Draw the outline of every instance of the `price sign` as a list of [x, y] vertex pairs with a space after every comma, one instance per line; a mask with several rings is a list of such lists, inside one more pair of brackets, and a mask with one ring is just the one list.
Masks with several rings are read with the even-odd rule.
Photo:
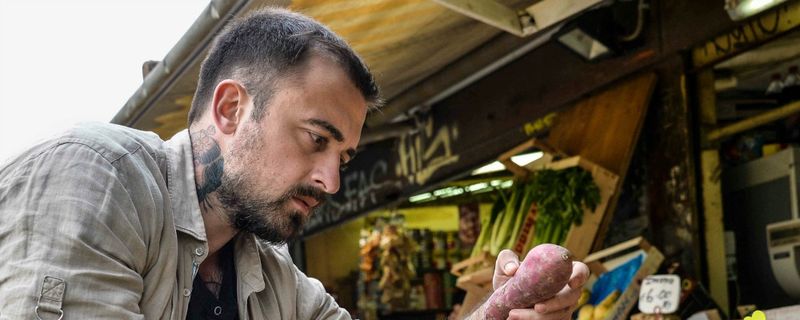
[[669, 314], [677, 311], [680, 297], [681, 281], [679, 276], [675, 275], [653, 275], [645, 278], [642, 282], [640, 291], [638, 308], [642, 312], [648, 314]]

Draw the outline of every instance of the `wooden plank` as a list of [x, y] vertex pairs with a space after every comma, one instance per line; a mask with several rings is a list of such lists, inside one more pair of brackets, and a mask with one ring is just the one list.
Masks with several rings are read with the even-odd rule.
[[[570, 109], [560, 113], [546, 140], [548, 144], [570, 155], [579, 155], [618, 176], [617, 188], [626, 175], [644, 120], [656, 81], [656, 74], [648, 73], [637, 76], [603, 92], [582, 101]], [[607, 206], [593, 244], [593, 250], [602, 249], [602, 242], [613, 217], [616, 208], [619, 192], [614, 192]]]
[[612, 88], [580, 102], [570, 109], [561, 113], [546, 140], [549, 144], [570, 155], [578, 155], [601, 166], [620, 176], [624, 176], [634, 149], [655, 84], [656, 78], [654, 74], [649, 73], [621, 83]]
[[519, 17], [513, 9], [503, 4], [493, 0], [433, 0], [436, 2], [455, 11], [518, 36], [522, 36], [523, 32]]
[[530, 171], [518, 165], [509, 159], [503, 159], [498, 161], [505, 166], [508, 171], [512, 172], [515, 177], [524, 179], [525, 178], [529, 176], [530, 172]]
[[616, 254], [634, 247], [638, 246], [645, 250], [649, 248], [649, 244], [644, 238], [640, 236], [623, 242], [593, 253], [585, 258], [584, 261], [586, 263], [591, 263], [596, 261], [601, 262], [605, 259], [612, 257]]

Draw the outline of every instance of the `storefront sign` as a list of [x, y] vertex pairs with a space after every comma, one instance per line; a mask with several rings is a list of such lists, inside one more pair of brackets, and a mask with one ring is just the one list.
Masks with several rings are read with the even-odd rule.
[[800, 2], [794, 2], [784, 4], [756, 17], [743, 22], [733, 29], [716, 37], [693, 50], [693, 58], [695, 66], [699, 68], [711, 65], [750, 49], [800, 26]]
[[[389, 141], [371, 146], [364, 154], [360, 154], [354, 159], [350, 170], [341, 175], [341, 190], [318, 210], [307, 223], [305, 233], [312, 233], [321, 229], [347, 220], [365, 212], [408, 196], [428, 185], [433, 180], [440, 180], [452, 173], [453, 169], [443, 173], [443, 170], [459, 162], [460, 156], [455, 149], [459, 134], [457, 122], [437, 124], [433, 117], [429, 117], [420, 123], [422, 127], [415, 132], [404, 135], [397, 141]], [[464, 163], [461, 163], [458, 170], [463, 170]]]

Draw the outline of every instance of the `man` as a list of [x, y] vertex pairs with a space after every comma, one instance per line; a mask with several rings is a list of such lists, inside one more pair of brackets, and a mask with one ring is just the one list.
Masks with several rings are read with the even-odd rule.
[[[377, 86], [359, 57], [336, 35], [308, 17], [278, 9], [266, 9], [232, 23], [219, 35], [202, 66], [198, 86], [189, 116], [189, 128], [165, 142], [152, 134], [106, 124], [84, 125], [24, 153], [0, 170], [0, 281], [0, 318], [165, 319], [304, 319], [349, 318], [316, 280], [306, 277], [293, 264], [281, 244], [297, 234], [314, 209], [324, 201], [324, 195], [338, 192], [340, 168], [353, 157], [368, 109], [378, 103]], [[527, 310], [514, 310], [513, 317], [535, 319], [568, 319], [588, 273], [586, 266], [576, 262], [572, 281], [557, 297]], [[519, 261], [507, 250], [499, 257], [494, 285], [500, 285], [512, 275]], [[473, 316], [481, 317], [481, 308]]]

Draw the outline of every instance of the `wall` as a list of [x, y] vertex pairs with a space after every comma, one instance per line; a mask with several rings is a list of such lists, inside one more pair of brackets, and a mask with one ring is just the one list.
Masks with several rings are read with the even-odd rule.
[[619, 202], [604, 243], [606, 247], [642, 234], [665, 254], [665, 265], [674, 262], [679, 262], [687, 275], [697, 279], [703, 279], [700, 223], [696, 195], [695, 167], [692, 122], [692, 115], [688, 107], [683, 71], [685, 67], [680, 57], [676, 56], [654, 67], [659, 79], [651, 101], [638, 144], [623, 184]]

